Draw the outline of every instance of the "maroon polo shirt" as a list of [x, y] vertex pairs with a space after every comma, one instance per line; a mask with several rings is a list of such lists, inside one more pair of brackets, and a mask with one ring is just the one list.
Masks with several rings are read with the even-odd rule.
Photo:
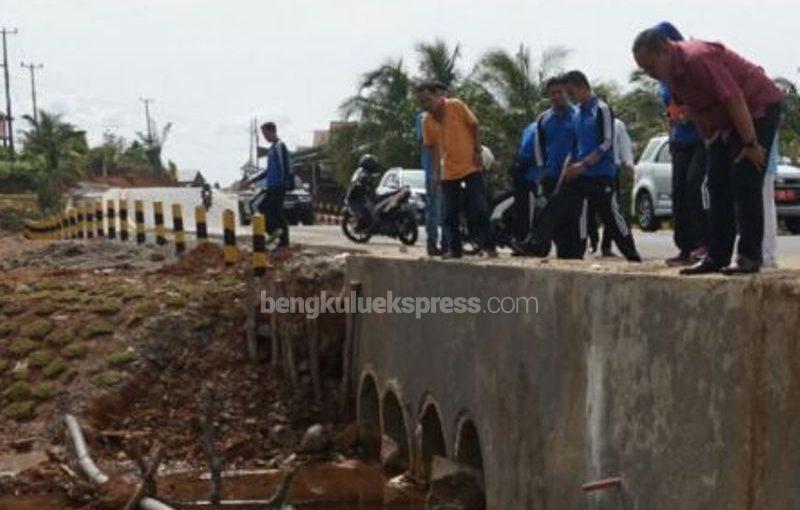
[[753, 119], [764, 118], [768, 106], [781, 102], [781, 92], [761, 67], [747, 60], [719, 43], [696, 40], [673, 42], [669, 84], [675, 99], [691, 109], [698, 123], [706, 133], [732, 128], [733, 124], [725, 106], [726, 101], [741, 94], [745, 99]]

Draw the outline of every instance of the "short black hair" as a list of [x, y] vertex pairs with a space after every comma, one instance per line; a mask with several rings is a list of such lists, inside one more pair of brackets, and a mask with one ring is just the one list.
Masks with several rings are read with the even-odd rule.
[[552, 87], [561, 86], [566, 86], [566, 81], [563, 75], [557, 75], [559, 76], [554, 76], [548, 79], [545, 83], [545, 91], [549, 91]]
[[639, 33], [635, 39], [633, 45], [632, 50], [634, 54], [644, 51], [648, 52], [657, 51], [665, 47], [668, 43], [668, 39], [662, 32], [655, 28], [650, 28]]
[[448, 92], [448, 87], [444, 83], [434, 80], [429, 81], [423, 81], [417, 85], [417, 93], [425, 91], [431, 93], [442, 92]]
[[262, 130], [275, 131], [277, 131], [276, 123], [272, 122], [266, 122], [260, 125]]
[[572, 70], [565, 74], [563, 78], [566, 84], [582, 86], [591, 89], [588, 79], [582, 71], [578, 70]]

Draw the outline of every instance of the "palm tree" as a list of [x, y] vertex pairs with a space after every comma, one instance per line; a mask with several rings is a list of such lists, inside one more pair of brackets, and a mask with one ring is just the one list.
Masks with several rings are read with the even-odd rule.
[[136, 134], [144, 148], [150, 166], [155, 170], [162, 171], [164, 168], [161, 156], [162, 152], [163, 146], [166, 141], [172, 126], [171, 122], [166, 124], [159, 134], [155, 120], [151, 120], [151, 130], [149, 134], [138, 132]]
[[432, 42], [421, 42], [416, 45], [415, 49], [419, 58], [419, 68], [420, 78], [425, 81], [437, 81], [449, 88], [456, 84], [460, 79], [460, 74], [457, 68], [457, 61], [460, 57], [460, 45], [456, 44], [456, 46], [451, 50], [446, 42], [440, 39], [437, 39]]
[[45, 211], [57, 207], [61, 192], [69, 181], [76, 179], [81, 175], [85, 156], [88, 151], [85, 131], [79, 130], [73, 125], [63, 121], [61, 115], [40, 111], [37, 120], [29, 116], [23, 116], [31, 128], [22, 132], [23, 157], [40, 162], [44, 169], [44, 177], [37, 188], [40, 207]]

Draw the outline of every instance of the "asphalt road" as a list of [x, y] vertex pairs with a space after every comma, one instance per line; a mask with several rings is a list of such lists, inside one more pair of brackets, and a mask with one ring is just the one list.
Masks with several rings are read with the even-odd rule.
[[[291, 226], [291, 239], [296, 242], [311, 245], [333, 247], [345, 249], [363, 250], [372, 253], [396, 253], [403, 250], [401, 243], [388, 237], [376, 236], [366, 244], [354, 244], [344, 237], [338, 225]], [[676, 254], [676, 250], [673, 243], [671, 230], [662, 230], [654, 233], [634, 231], [635, 241], [640, 252], [644, 258], [654, 260], [665, 259]], [[780, 267], [788, 269], [800, 269], [800, 236], [781, 235], [778, 240], [778, 254]], [[425, 244], [425, 231], [421, 227], [419, 239], [414, 247], [408, 249], [408, 253], [423, 255]]]

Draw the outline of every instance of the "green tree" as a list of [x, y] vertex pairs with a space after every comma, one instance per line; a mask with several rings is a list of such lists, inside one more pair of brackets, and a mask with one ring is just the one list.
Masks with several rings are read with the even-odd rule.
[[30, 126], [28, 130], [22, 132], [23, 157], [39, 162], [45, 170], [36, 186], [40, 209], [47, 211], [60, 207], [61, 194], [69, 183], [79, 178], [82, 173], [88, 148], [85, 132], [62, 120], [61, 115], [39, 111], [38, 122], [28, 115], [24, 117]]
[[448, 44], [441, 39], [437, 39], [432, 42], [421, 42], [417, 44], [415, 48], [419, 61], [419, 78], [423, 81], [436, 81], [440, 82], [449, 88], [457, 84], [461, 78], [461, 74], [457, 66], [457, 62], [461, 55], [460, 48], [458, 44], [451, 50]]
[[789, 157], [793, 164], [800, 164], [800, 95], [798, 92], [798, 87], [788, 79], [780, 77], [774, 80], [783, 93], [783, 119], [779, 135], [780, 141], [780, 151], [783, 156]]

